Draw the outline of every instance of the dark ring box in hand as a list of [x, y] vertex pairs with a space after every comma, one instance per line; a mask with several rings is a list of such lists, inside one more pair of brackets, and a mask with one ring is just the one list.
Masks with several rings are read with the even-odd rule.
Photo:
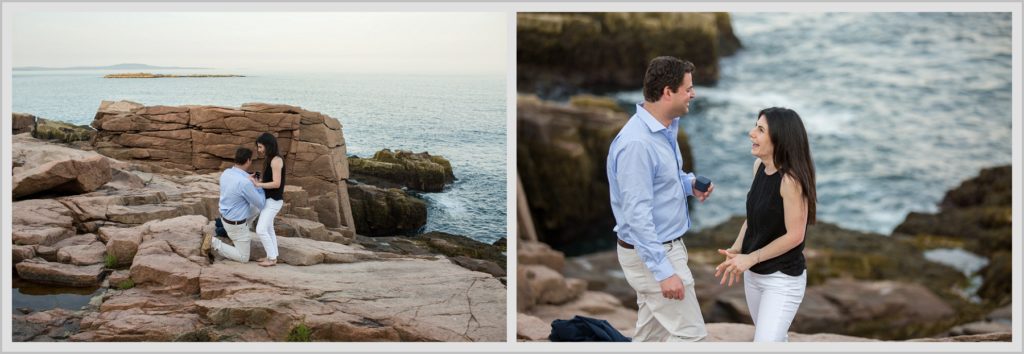
[[708, 178], [703, 176], [698, 176], [694, 187], [699, 191], [702, 192], [707, 192], [708, 189], [712, 181]]

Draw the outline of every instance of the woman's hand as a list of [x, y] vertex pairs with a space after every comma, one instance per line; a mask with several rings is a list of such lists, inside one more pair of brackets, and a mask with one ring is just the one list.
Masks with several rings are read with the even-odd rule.
[[731, 249], [718, 249], [718, 253], [726, 257], [726, 261], [727, 260], [731, 259], [740, 254], [738, 250], [730, 248]]
[[719, 253], [725, 254], [728, 259], [716, 267], [715, 277], [723, 276], [722, 277], [720, 284], [725, 286], [727, 279], [730, 287], [736, 282], [738, 282], [743, 273], [757, 263], [757, 259], [753, 256], [749, 254], [742, 254], [732, 253], [727, 250], [719, 250]]
[[250, 175], [249, 178], [249, 180], [255, 185], [253, 186], [259, 187], [259, 183], [261, 182], [257, 181], [257, 180], [254, 175]]

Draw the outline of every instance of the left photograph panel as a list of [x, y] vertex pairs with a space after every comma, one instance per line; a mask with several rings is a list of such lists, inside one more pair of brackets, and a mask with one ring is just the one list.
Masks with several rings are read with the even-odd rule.
[[12, 289], [6, 289], [14, 342], [321, 341], [406, 341], [503, 342], [506, 338], [506, 119], [507, 15], [503, 13], [287, 12], [18, 12], [11, 16], [12, 177], [11, 246]]

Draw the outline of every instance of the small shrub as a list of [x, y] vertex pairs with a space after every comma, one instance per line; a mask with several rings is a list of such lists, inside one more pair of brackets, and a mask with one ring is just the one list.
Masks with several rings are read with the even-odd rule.
[[310, 338], [312, 331], [304, 322], [302, 322], [292, 329], [288, 335], [285, 341], [292, 342], [309, 342], [312, 340]]
[[104, 263], [106, 268], [112, 269], [116, 267], [118, 264], [116, 257], [110, 254], [107, 254], [104, 258]]
[[117, 288], [120, 290], [125, 290], [133, 288], [135, 285], [134, 281], [130, 278], [117, 284]]

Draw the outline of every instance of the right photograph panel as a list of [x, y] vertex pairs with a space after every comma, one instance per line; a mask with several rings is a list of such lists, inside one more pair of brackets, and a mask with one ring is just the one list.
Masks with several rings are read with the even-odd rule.
[[1012, 229], [1012, 13], [989, 12], [935, 13], [518, 13], [517, 18], [517, 338], [521, 341], [793, 341], [1011, 341]]

